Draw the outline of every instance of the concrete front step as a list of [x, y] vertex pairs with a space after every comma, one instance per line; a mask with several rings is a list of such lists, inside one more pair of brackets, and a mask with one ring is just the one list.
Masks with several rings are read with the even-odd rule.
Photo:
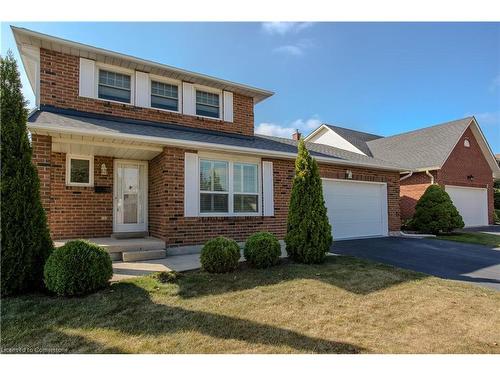
[[131, 262], [145, 260], [151, 260], [165, 258], [166, 256], [166, 250], [162, 249], [160, 250], [152, 250], [140, 251], [122, 252], [122, 260], [125, 262]]
[[[99, 238], [87, 238], [86, 240], [102, 247], [109, 253], [112, 261], [123, 260], [123, 254], [136, 252], [145, 253], [136, 257], [132, 256], [133, 260], [138, 260], [142, 255], [144, 260], [165, 258], [165, 241], [152, 237], [138, 238], [118, 239], [110, 237], [101, 237]], [[71, 239], [63, 240], [54, 241], [55, 248], [63, 245]]]

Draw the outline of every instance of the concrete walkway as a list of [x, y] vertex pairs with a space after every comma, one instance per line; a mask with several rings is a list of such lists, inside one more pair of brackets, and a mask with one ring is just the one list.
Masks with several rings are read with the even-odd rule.
[[[133, 262], [127, 262], [119, 261], [113, 262], [113, 270], [114, 274], [111, 281], [117, 281], [130, 278], [148, 275], [155, 272], [167, 271], [175, 271], [179, 272], [193, 270], [201, 268], [200, 258], [200, 254], [184, 254], [182, 255], [172, 255], [162, 259]], [[283, 245], [281, 257], [283, 258], [287, 256], [287, 255]], [[239, 262], [244, 261], [243, 250]]]

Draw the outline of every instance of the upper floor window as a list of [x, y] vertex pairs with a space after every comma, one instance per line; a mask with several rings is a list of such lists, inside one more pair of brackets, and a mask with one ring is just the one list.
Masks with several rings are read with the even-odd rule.
[[98, 97], [102, 99], [117, 101], [127, 103], [131, 103], [131, 77], [128, 75], [109, 71], [105, 70], [99, 70]]
[[155, 81], [151, 81], [151, 107], [175, 111], [179, 111], [178, 100], [179, 102], [178, 93], [178, 86], [176, 85], [169, 84]]
[[204, 91], [196, 90], [196, 115], [209, 117], [216, 118], [220, 118], [220, 98], [218, 93], [212, 93]]

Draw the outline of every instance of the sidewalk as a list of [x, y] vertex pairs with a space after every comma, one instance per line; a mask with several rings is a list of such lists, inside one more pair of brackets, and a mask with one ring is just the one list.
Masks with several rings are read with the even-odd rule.
[[[171, 255], [162, 259], [132, 262], [127, 262], [119, 261], [113, 262], [113, 277], [110, 281], [119, 281], [124, 279], [148, 275], [155, 272], [167, 271], [175, 271], [179, 272], [198, 269], [201, 268], [200, 257], [200, 253], [195, 254]], [[283, 258], [287, 256], [287, 255], [283, 245], [281, 257]], [[242, 253], [240, 260], [240, 262], [245, 261]]]

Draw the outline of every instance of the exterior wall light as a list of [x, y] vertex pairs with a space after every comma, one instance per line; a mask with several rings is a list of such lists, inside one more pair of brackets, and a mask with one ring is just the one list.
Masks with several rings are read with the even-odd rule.
[[352, 171], [350, 170], [346, 170], [345, 174], [345, 178], [348, 179], [352, 179]]
[[103, 162], [101, 165], [101, 175], [105, 176], [106, 174], [107, 176], [107, 168], [105, 164]]

